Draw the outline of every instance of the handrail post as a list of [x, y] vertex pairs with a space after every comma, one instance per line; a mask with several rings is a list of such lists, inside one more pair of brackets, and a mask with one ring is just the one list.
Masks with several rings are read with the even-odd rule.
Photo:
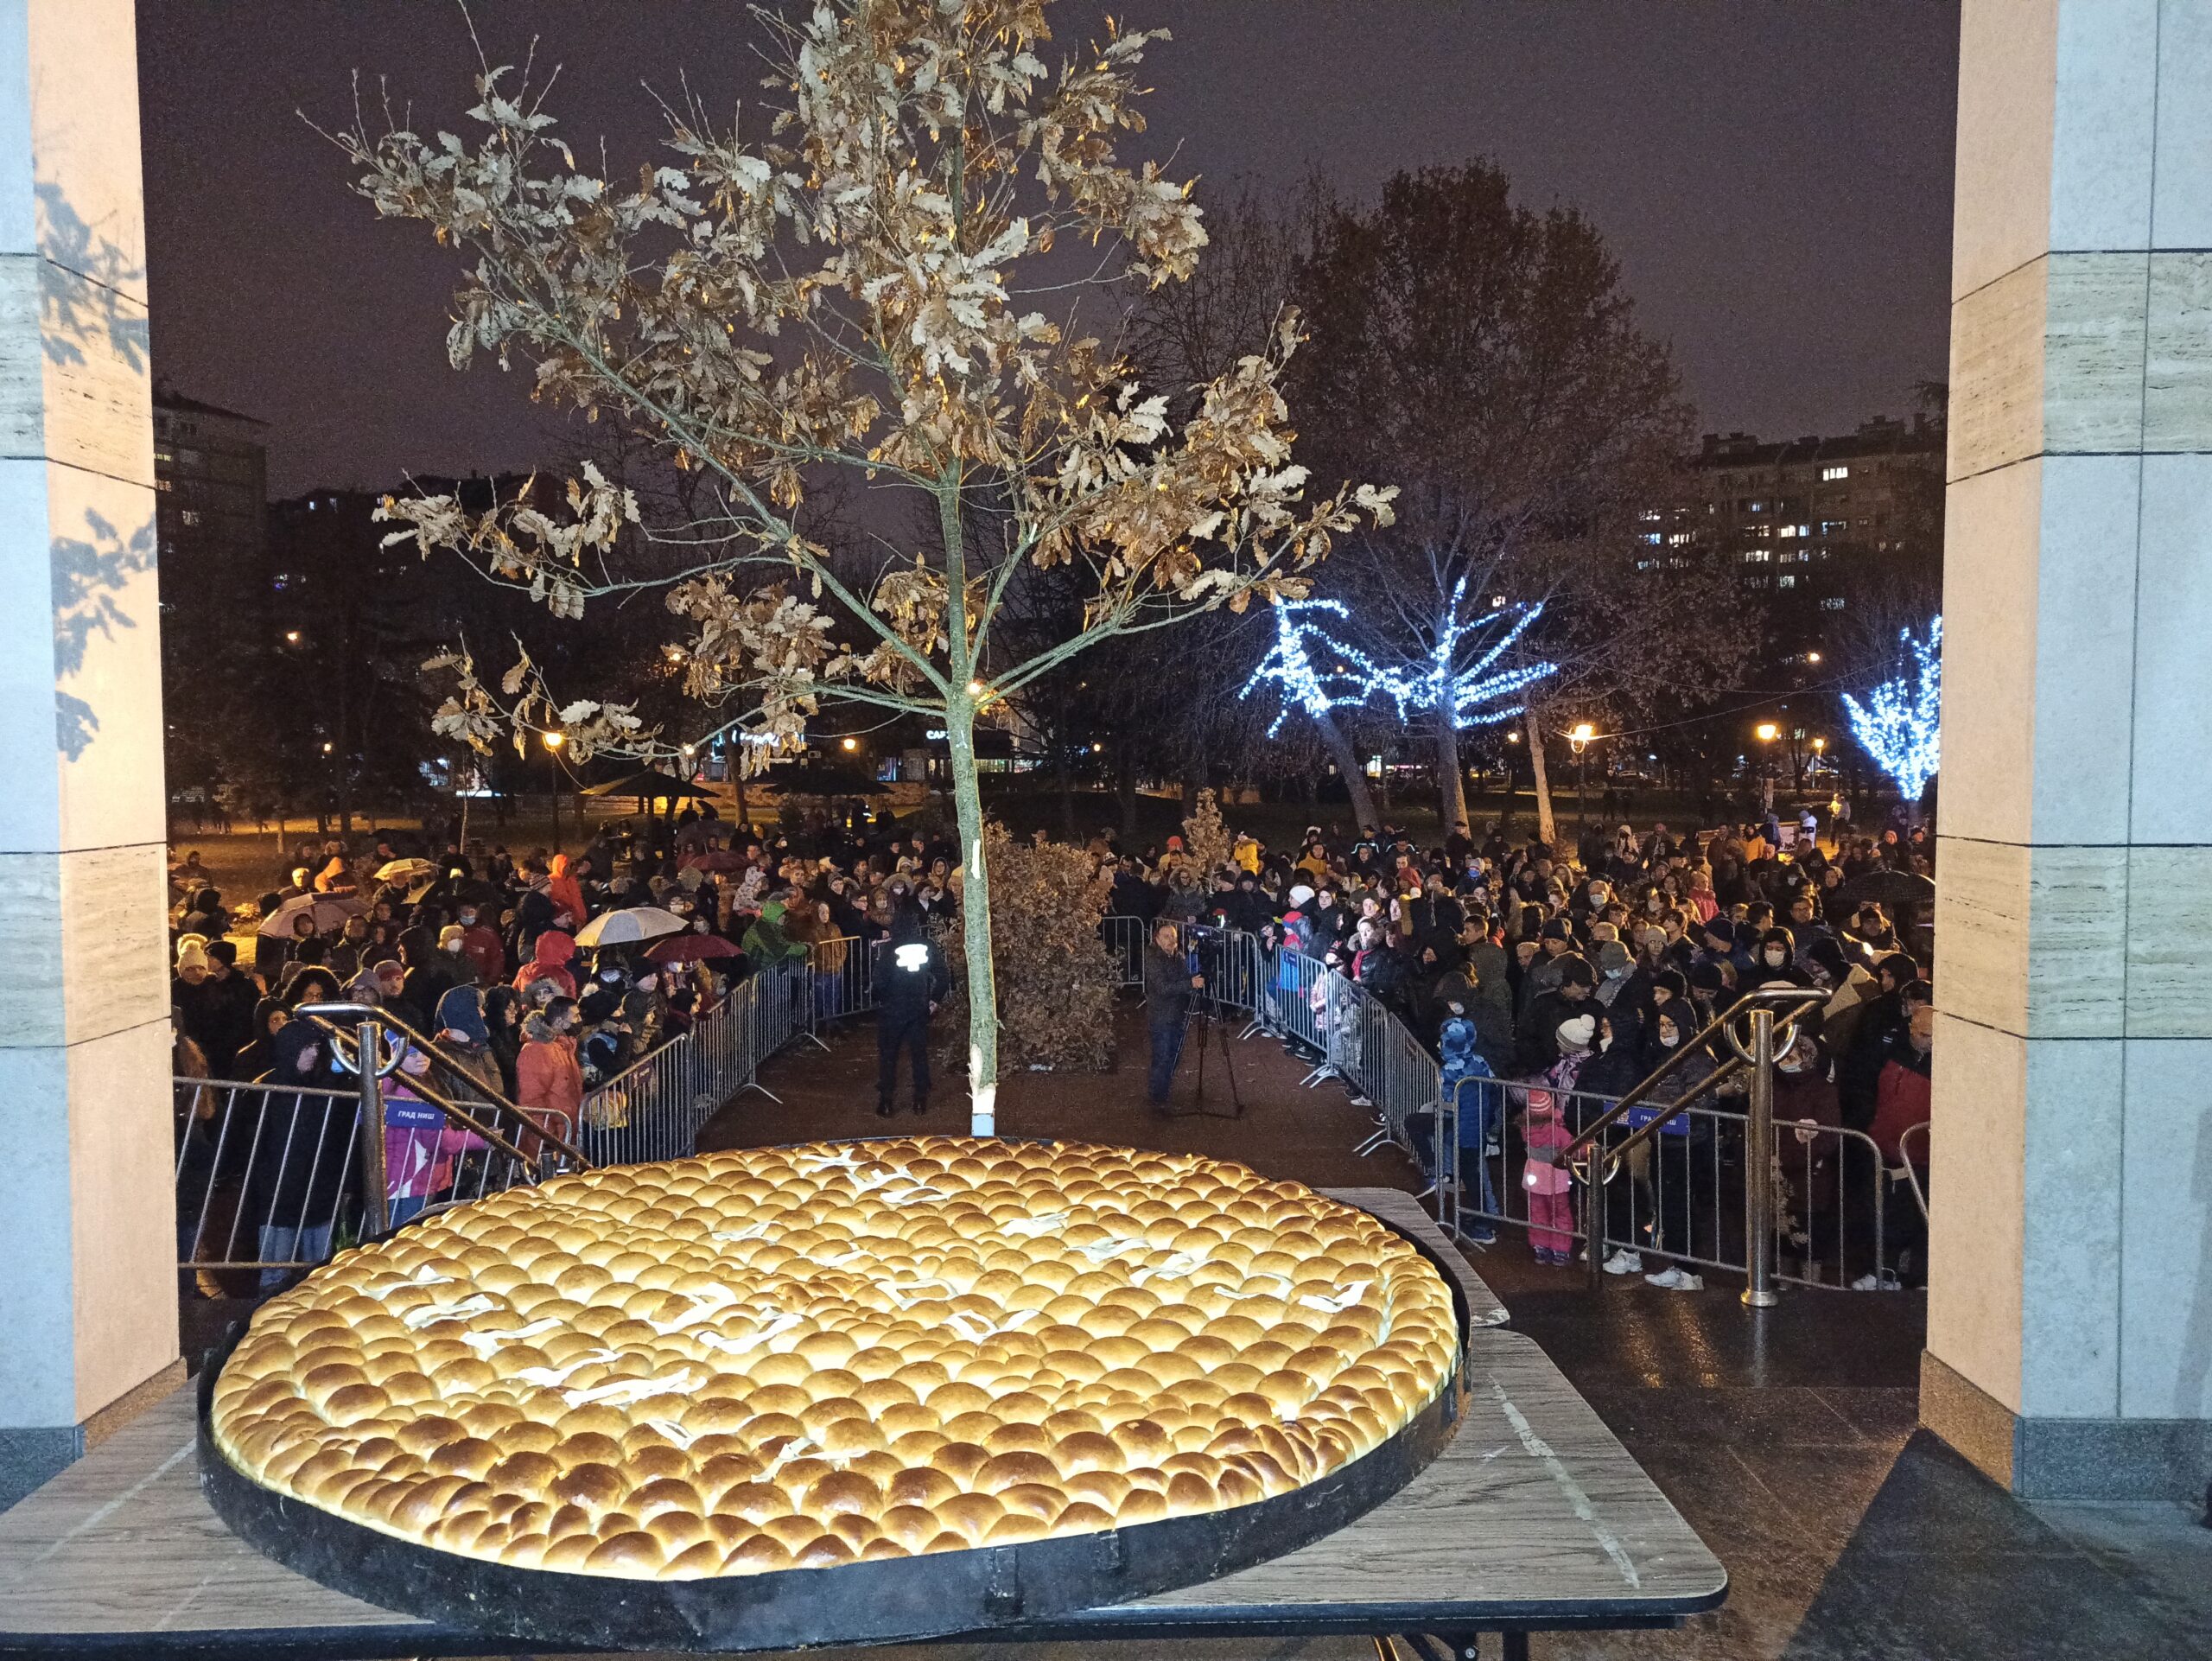
[[1771, 1308], [1778, 1303], [1773, 1208], [1774, 1126], [1773, 1122], [1774, 1011], [1769, 1007], [1756, 1007], [1749, 1012], [1751, 1034], [1751, 1062], [1745, 1174], [1747, 1283], [1741, 1300], [1745, 1306], [1756, 1308]]
[[378, 1022], [364, 1019], [356, 1028], [357, 1077], [359, 1083], [364, 1188], [365, 1238], [383, 1237], [388, 1227], [387, 1181], [384, 1112], [379, 1064]]
[[1584, 1184], [1582, 1210], [1588, 1287], [1592, 1293], [1603, 1289], [1603, 1252], [1600, 1241], [1604, 1209], [1603, 1189], [1606, 1179], [1603, 1145], [1593, 1142], [1587, 1165], [1588, 1180]]

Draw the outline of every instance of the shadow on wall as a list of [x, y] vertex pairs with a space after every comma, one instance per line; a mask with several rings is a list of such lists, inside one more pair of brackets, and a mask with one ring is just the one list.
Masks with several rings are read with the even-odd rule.
[[[95, 360], [119, 366], [142, 382], [149, 374], [149, 331], [143, 309], [128, 296], [125, 286], [142, 283], [145, 272], [117, 243], [82, 220], [54, 182], [35, 187], [44, 220], [41, 244], [41, 335], [46, 360], [55, 371], [94, 372]], [[80, 760], [99, 729], [99, 716], [90, 703], [66, 688], [84, 670], [93, 635], [110, 638], [138, 626], [118, 601], [131, 582], [156, 569], [157, 535], [149, 500], [145, 520], [126, 531], [87, 507], [83, 537], [54, 536], [50, 545], [58, 748], [72, 761]]]

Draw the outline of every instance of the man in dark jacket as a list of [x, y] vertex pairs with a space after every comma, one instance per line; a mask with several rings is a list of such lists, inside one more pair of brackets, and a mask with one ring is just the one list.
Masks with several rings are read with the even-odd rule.
[[1175, 926], [1165, 923], [1154, 932], [1152, 943], [1144, 954], [1144, 977], [1150, 1053], [1147, 1099], [1156, 1109], [1166, 1106], [1181, 1052], [1192, 994], [1204, 987], [1203, 977], [1192, 972]]
[[884, 957], [879, 961], [876, 990], [879, 1061], [877, 1114], [888, 1118], [893, 1113], [900, 1051], [911, 1053], [915, 1113], [925, 1113], [931, 1083], [928, 1058], [931, 1018], [949, 991], [950, 980], [938, 947], [927, 938], [919, 910], [909, 901], [893, 915]]
[[1560, 1060], [1556, 1030], [1561, 1022], [1579, 1014], [1597, 1014], [1599, 1007], [1592, 1002], [1597, 977], [1588, 960], [1576, 954], [1560, 958], [1558, 983], [1551, 990], [1539, 992], [1528, 1004], [1516, 1028], [1516, 1062], [1522, 1076], [1535, 1077]]

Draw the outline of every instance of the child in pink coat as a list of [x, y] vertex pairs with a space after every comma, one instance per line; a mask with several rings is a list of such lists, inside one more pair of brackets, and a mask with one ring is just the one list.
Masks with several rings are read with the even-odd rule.
[[1592, 1016], [1584, 1014], [1562, 1021], [1556, 1031], [1561, 1059], [1541, 1076], [1540, 1085], [1527, 1089], [1522, 1123], [1527, 1154], [1522, 1181], [1529, 1208], [1529, 1238], [1535, 1255], [1540, 1263], [1562, 1266], [1571, 1263], [1574, 1223], [1572, 1172], [1562, 1156], [1574, 1139], [1564, 1113], [1565, 1098], [1554, 1092], [1572, 1091], [1588, 1053], [1596, 1025]]

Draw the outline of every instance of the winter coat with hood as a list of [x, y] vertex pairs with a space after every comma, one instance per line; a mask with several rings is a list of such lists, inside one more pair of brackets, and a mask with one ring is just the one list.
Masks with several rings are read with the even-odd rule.
[[573, 937], [562, 930], [549, 930], [537, 937], [531, 957], [518, 971], [512, 983], [517, 990], [525, 990], [531, 983], [549, 979], [560, 988], [563, 996], [575, 996], [577, 984], [571, 965], [576, 951]]
[[580, 927], [588, 918], [588, 910], [580, 882], [573, 872], [570, 862], [565, 855], [555, 855], [550, 862], [545, 893], [553, 907], [555, 923], [571, 930]]
[[566, 1123], [549, 1126], [564, 1135], [573, 1135], [583, 1094], [583, 1075], [575, 1038], [556, 1031], [542, 1013], [532, 1013], [523, 1022], [524, 1042], [517, 1063], [517, 1104], [522, 1108], [565, 1115]]

